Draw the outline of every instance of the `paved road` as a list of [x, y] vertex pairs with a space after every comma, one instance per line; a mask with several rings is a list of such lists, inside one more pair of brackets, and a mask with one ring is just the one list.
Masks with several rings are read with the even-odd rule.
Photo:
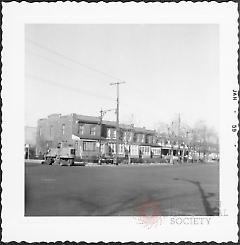
[[106, 216], [125, 215], [130, 216], [135, 215], [139, 216], [146, 215], [218, 215], [219, 183], [219, 167], [217, 163], [213, 164], [204, 164], [164, 166], [116, 166], [82, 167], [78, 166], [72, 167], [68, 167], [52, 166], [27, 163], [25, 166], [25, 216], [89, 216]]

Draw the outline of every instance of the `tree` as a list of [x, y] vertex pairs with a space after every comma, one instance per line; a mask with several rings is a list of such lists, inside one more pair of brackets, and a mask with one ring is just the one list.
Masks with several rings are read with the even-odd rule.
[[205, 156], [207, 155], [214, 149], [218, 151], [218, 136], [216, 132], [213, 128], [208, 128], [204, 121], [200, 120], [201, 121], [196, 122], [193, 129], [194, 131], [194, 135], [193, 144], [197, 146], [198, 147], [199, 155], [201, 151]]

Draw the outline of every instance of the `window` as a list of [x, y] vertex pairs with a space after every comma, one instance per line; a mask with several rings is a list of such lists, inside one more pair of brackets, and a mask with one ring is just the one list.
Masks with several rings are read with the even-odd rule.
[[116, 136], [116, 130], [113, 130], [113, 137], [115, 140]]
[[148, 146], [141, 146], [140, 149], [142, 151], [143, 155], [149, 155], [150, 151], [150, 147]]
[[155, 144], [157, 141], [155, 136], [153, 136], [152, 140], [152, 144], [153, 142]]
[[142, 133], [142, 139], [141, 140], [143, 144], [145, 140], [145, 139], [144, 135]]
[[96, 142], [84, 141], [83, 144], [83, 151], [95, 151], [96, 149]]
[[101, 144], [101, 153], [104, 154], [105, 152], [105, 145], [103, 144]]
[[70, 149], [70, 154], [75, 155], [75, 149]]
[[161, 149], [159, 148], [152, 148], [152, 151], [154, 155], [160, 155], [161, 151]]
[[141, 134], [138, 134], [137, 138], [139, 139], [136, 141], [141, 142], [142, 141], [141, 136]]
[[84, 125], [80, 124], [78, 124], [78, 133], [79, 135], [83, 135], [84, 129]]
[[148, 143], [150, 143], [151, 145], [152, 141], [152, 136], [148, 136], [148, 140], [147, 138]]
[[65, 133], [65, 124], [62, 124], [62, 135], [66, 134]]
[[124, 132], [123, 135], [123, 140], [126, 141], [127, 139], [127, 132]]
[[39, 136], [42, 136], [42, 128], [40, 126], [39, 131]]
[[107, 129], [107, 138], [110, 138], [111, 136], [111, 130], [109, 129]]
[[119, 144], [119, 154], [123, 154], [124, 152], [124, 145], [123, 144]]
[[139, 151], [138, 145], [131, 145], [130, 148], [130, 154], [133, 155], [138, 155]]
[[96, 127], [90, 127], [90, 135], [95, 135], [96, 133]]
[[115, 154], [116, 150], [116, 144], [112, 143], [111, 143], [109, 145], [109, 151], [113, 154]]

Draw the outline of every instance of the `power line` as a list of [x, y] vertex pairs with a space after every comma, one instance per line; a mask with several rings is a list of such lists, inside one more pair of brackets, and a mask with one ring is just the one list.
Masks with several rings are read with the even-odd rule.
[[30, 74], [25, 74], [26, 77], [33, 79], [36, 81], [40, 81], [48, 84], [54, 86], [67, 89], [77, 93], [81, 93], [82, 94], [91, 96], [101, 98], [107, 100], [113, 100], [113, 98], [96, 94], [90, 92], [85, 90], [81, 90], [77, 88], [70, 87], [56, 82], [52, 81], [48, 79], [46, 79]]
[[[64, 59], [81, 66], [96, 73], [98, 73], [108, 77], [110, 77], [115, 80], [117, 80], [121, 82], [123, 82], [123, 80], [108, 73], [101, 71], [90, 66], [79, 62], [77, 60], [70, 58], [63, 54], [59, 53], [59, 52], [49, 48], [34, 41], [28, 38], [26, 38], [26, 41], [48, 52], [61, 57]], [[61, 63], [54, 61], [53, 59], [47, 58], [43, 56], [30, 51], [30, 52], [39, 57], [55, 64], [60, 65], [66, 68], [76, 71], [77, 70], [72, 69], [69, 67]], [[141, 96], [145, 94], [145, 91], [139, 90], [139, 88], [135, 86], [134, 85], [134, 90], [135, 94], [136, 92]]]
[[59, 53], [59, 52], [42, 45], [30, 39], [26, 38], [27, 42], [28, 42], [44, 50], [48, 51], [48, 52], [61, 57], [71, 62], [86, 68], [94, 72], [110, 77], [115, 80], [123, 81], [123, 80], [112, 75], [107, 73], [94, 68], [88, 65], [84, 64], [81, 63], [74, 59], [68, 57], [63, 54]]
[[38, 57], [47, 61], [50, 63], [52, 63], [56, 65], [64, 67], [65, 69], [77, 72], [79, 72], [79, 70], [72, 69], [72, 68], [62, 63], [58, 62], [53, 59], [40, 55], [32, 51], [26, 51], [30, 53], [29, 54], [34, 56], [37, 57]]
[[[75, 72], [79, 72], [79, 70], [72, 69], [71, 67], [67, 66], [66, 65], [59, 62], [56, 62], [56, 61], [52, 59], [38, 54], [32, 51], [28, 51], [30, 54], [35, 56], [45, 60], [51, 63], [62, 66], [63, 67], [68, 70], [74, 71]], [[122, 106], [127, 107], [125, 108], [129, 108], [129, 104], [126, 104], [122, 102], [122, 104], [121, 102]], [[138, 91], [137, 92], [140, 94]]]
[[[89, 66], [82, 64], [77, 61], [67, 57], [64, 55], [63, 55], [56, 51], [52, 50], [37, 43], [36, 42], [29, 39], [25, 39], [29, 42], [41, 48], [42, 49], [46, 50], [49, 52], [62, 57], [65, 59], [70, 60], [70, 61], [93, 71], [104, 75], [110, 77], [121, 82], [124, 81], [116, 77], [106, 73], [98, 70]], [[39, 57], [48, 61], [54, 64], [59, 65], [65, 68], [66, 69], [72, 70], [76, 72], [80, 72], [79, 71], [71, 68], [70, 67], [63, 64], [52, 59], [38, 54], [32, 51], [28, 51], [30, 50], [27, 51], [37, 57]], [[139, 88], [135, 86], [133, 87], [135, 93], [137, 92], [142, 97], [145, 92], [146, 91], [139, 90]], [[127, 105], [125, 104], [125, 106], [129, 106]]]

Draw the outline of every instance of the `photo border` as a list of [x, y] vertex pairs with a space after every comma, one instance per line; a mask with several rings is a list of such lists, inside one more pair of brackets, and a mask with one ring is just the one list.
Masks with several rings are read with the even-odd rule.
[[[239, 75], [237, 62], [239, 53], [237, 35], [239, 35], [238, 28], [238, 22], [237, 4], [233, 2], [219, 4], [215, 2], [194, 3], [188, 2], [162, 4], [158, 3], [108, 3], [89, 4], [85, 2], [77, 3], [38, 3], [30, 4], [25, 2], [19, 3], [3, 3], [3, 11], [2, 72], [2, 98], [3, 104], [2, 111], [3, 115], [2, 126], [2, 216], [3, 240], [8, 242], [14, 240], [19, 242], [23, 240], [30, 242], [69, 240], [95, 242], [102, 241], [106, 242], [117, 241], [126, 242], [131, 241], [142, 242], [153, 242], [157, 241], [168, 242], [189, 241], [193, 242], [206, 241], [226, 242], [231, 241], [236, 242], [238, 238], [238, 231], [237, 220], [239, 216], [237, 203], [238, 172], [237, 160], [239, 156], [235, 145], [238, 140], [238, 134], [232, 132], [232, 124], [239, 125], [237, 118], [232, 112], [234, 107], [239, 113], [238, 105], [232, 101], [232, 90], [236, 89], [239, 94], [237, 79]], [[125, 223], [125, 217], [119, 217], [115, 219], [121, 227], [126, 227], [132, 234], [124, 234], [126, 237], [119, 236], [118, 229], [112, 231], [112, 217], [104, 218], [104, 223], [113, 233], [104, 234], [97, 230], [94, 238], [87, 233], [93, 226], [93, 218], [77, 217], [65, 218], [59, 217], [24, 217], [24, 200], [23, 195], [24, 185], [24, 165], [18, 164], [24, 161], [23, 155], [24, 137], [24, 81], [24, 37], [24, 23], [50, 23], [58, 23], [62, 21], [73, 23], [77, 21], [84, 23], [90, 23], [94, 20], [101, 24], [111, 20], [116, 24], [121, 20], [125, 23], [138, 23], [151, 16], [150, 24], [160, 20], [164, 23], [172, 23], [174, 18], [178, 17], [178, 23], [184, 23], [187, 19], [192, 18], [192, 23], [197, 23], [201, 14], [204, 18], [202, 23], [207, 23], [211, 20], [220, 22], [221, 30], [221, 45], [220, 71], [225, 73], [220, 75], [221, 81], [220, 98], [222, 98], [220, 104], [220, 151], [221, 155], [220, 166], [221, 171], [220, 178], [220, 198], [225, 194], [224, 207], [230, 216], [213, 218], [213, 224], [208, 227], [200, 227], [201, 229], [191, 229], [187, 226], [174, 228], [169, 226], [148, 230], [144, 229], [133, 221], [131, 216]], [[56, 227], [56, 233], [51, 233], [52, 227], [60, 222], [71, 226], [76, 230], [65, 233]], [[94, 218], [94, 226], [98, 229], [102, 224], [102, 218]], [[221, 161], [230, 163], [231, 168], [221, 165]], [[10, 146], [16, 154], [12, 156], [8, 150]], [[81, 229], [81, 237], [78, 236], [76, 227]], [[206, 235], [201, 238], [198, 233]], [[226, 189], [230, 186], [236, 189]], [[12, 141], [16, 144], [11, 147]], [[224, 80], [231, 81], [227, 84]], [[169, 15], [165, 13], [167, 8]], [[12, 89], [17, 85], [18, 89]], [[40, 235], [39, 230], [44, 231]], [[177, 237], [173, 238], [173, 232]], [[16, 80], [21, 81], [16, 84]], [[187, 235], [185, 229], [188, 229]], [[231, 207], [232, 203], [236, 204]], [[170, 230], [169, 234], [166, 229]], [[18, 103], [16, 108], [16, 100]]]

